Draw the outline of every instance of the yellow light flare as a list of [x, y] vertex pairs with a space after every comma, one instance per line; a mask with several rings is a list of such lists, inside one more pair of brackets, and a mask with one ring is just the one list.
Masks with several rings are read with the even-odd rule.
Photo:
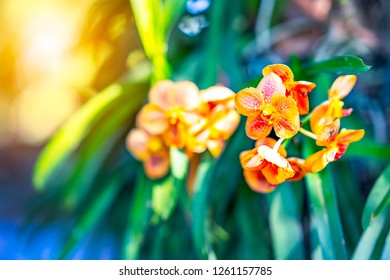
[[79, 105], [78, 98], [73, 90], [62, 87], [58, 88], [56, 84], [41, 83], [37, 84], [33, 84], [20, 94], [13, 104], [14, 125], [13, 123], [14, 135], [18, 140], [28, 144], [34, 145], [41, 144], [49, 138]]

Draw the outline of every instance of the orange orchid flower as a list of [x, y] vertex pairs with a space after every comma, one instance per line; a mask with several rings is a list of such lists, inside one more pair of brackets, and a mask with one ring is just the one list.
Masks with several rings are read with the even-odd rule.
[[128, 149], [133, 155], [137, 159], [143, 162], [145, 172], [148, 177], [154, 179], [161, 178], [165, 176], [169, 171], [170, 165], [169, 150], [167, 146], [165, 145], [161, 136], [156, 136], [152, 135], [145, 131], [141, 129], [132, 129], [126, 139], [126, 145]]
[[149, 99], [150, 103], [144, 106], [139, 113], [137, 117], [137, 126], [143, 129], [152, 135], [161, 135], [168, 146], [174, 146], [178, 148], [184, 148], [188, 134], [188, 127], [195, 124], [199, 123], [202, 117], [200, 113], [201, 107], [201, 101], [198, 87], [194, 83], [187, 81], [183, 81], [175, 83], [169, 80], [165, 80], [155, 84], [151, 89], [149, 93]]
[[350, 93], [353, 88], [355, 84], [357, 79], [355, 75], [346, 75], [344, 76], [339, 76], [334, 82], [328, 92], [328, 100], [316, 107], [312, 112], [310, 119], [310, 123], [311, 129], [315, 134], [319, 134], [324, 127], [332, 123], [336, 119], [350, 115], [352, 112], [352, 108], [348, 109], [343, 109], [344, 102], [340, 101]]
[[282, 64], [272, 64], [274, 65], [269, 65], [264, 68], [262, 72], [264, 76], [268, 75], [269, 73], [273, 73], [280, 77], [282, 81], [286, 88], [286, 96], [291, 96], [296, 102], [298, 106], [298, 110], [300, 115], [308, 114], [309, 110], [309, 105], [308, 94], [316, 87], [315, 83], [304, 81], [294, 81], [294, 77], [293, 73], [290, 68], [286, 65]]
[[248, 136], [253, 139], [261, 139], [267, 137], [273, 128], [277, 136], [284, 139], [294, 136], [298, 131], [300, 124], [298, 109], [297, 104], [291, 96], [286, 96], [286, 89], [280, 77], [273, 73], [269, 73], [262, 79], [256, 88], [246, 88], [237, 93], [235, 100], [236, 109], [241, 114], [248, 117], [246, 124], [246, 132]]
[[325, 168], [328, 163], [335, 161], [341, 158], [345, 153], [350, 143], [358, 141], [363, 137], [365, 133], [363, 129], [359, 130], [341, 129], [340, 133], [338, 133], [340, 125], [339, 119], [338, 119], [332, 123], [324, 128], [318, 136], [317, 139], [316, 144], [320, 146], [326, 146], [322, 150], [315, 153], [308, 157], [305, 162], [305, 169], [309, 172], [315, 173], [320, 171]]
[[208, 149], [213, 156], [215, 157], [219, 156], [223, 149], [225, 142], [235, 131], [240, 121], [240, 116], [235, 109], [234, 100], [235, 96], [234, 92], [227, 88], [222, 86], [214, 86], [200, 92], [202, 102], [206, 111], [204, 118], [197, 124], [191, 127], [189, 131], [189, 135], [187, 145], [188, 150], [192, 152], [200, 153]]
[[[248, 184], [254, 191], [261, 192], [269, 192], [275, 189], [277, 185], [294, 176], [295, 173], [290, 164], [285, 157], [286, 153], [285, 149], [281, 146], [278, 145], [277, 151], [274, 150], [277, 144], [275, 140], [271, 138], [266, 138], [256, 143], [258, 146], [251, 150], [242, 152], [240, 155], [241, 164], [244, 170], [244, 176]], [[273, 150], [270, 146], [274, 146]]]
[[287, 158], [287, 160], [291, 166], [294, 171], [295, 172], [293, 177], [287, 179], [287, 181], [297, 181], [302, 179], [306, 174], [305, 160], [300, 158], [292, 157], [291, 158]]

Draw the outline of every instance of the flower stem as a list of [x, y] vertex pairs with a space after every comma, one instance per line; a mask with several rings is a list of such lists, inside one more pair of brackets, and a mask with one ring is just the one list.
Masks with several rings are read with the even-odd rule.
[[311, 117], [312, 113], [311, 113], [307, 115], [302, 119], [301, 124], [302, 122], [302, 126], [303, 125], [309, 121]]
[[299, 132], [310, 138], [315, 139], [313, 140], [317, 140], [317, 135], [301, 127], [299, 128]]
[[277, 152], [278, 152], [278, 150], [280, 146], [285, 139], [281, 138], [275, 143], [275, 144], [273, 148], [274, 151]]

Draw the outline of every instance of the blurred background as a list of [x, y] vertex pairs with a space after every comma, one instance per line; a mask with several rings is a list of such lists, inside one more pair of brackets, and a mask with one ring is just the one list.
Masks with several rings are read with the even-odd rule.
[[[34, 225], [24, 220], [25, 214], [37, 195], [31, 180], [35, 162], [42, 148], [63, 123], [81, 106], [113, 82], [126, 79], [133, 68], [145, 62], [146, 58], [136, 28], [130, 4], [127, 0], [56, 0], [1, 0], [0, 7], [1, 34], [0, 39], [0, 254], [0, 259], [48, 259], [57, 258], [60, 250], [63, 230], [70, 224], [68, 218], [58, 219], [36, 232]], [[229, 1], [219, 19], [229, 18], [232, 30], [239, 34], [236, 70], [243, 79], [239, 82], [230, 81], [231, 73], [221, 71], [217, 79], [235, 90], [258, 79], [263, 67], [271, 63], [288, 63], [296, 57], [300, 59], [322, 60], [337, 55], [351, 54], [361, 57], [367, 65], [373, 66], [370, 71], [359, 76], [354, 92], [345, 101], [349, 107], [353, 107], [355, 116], [375, 141], [385, 145], [389, 144], [390, 114], [390, 2], [383, 0], [288, 0], [282, 1], [236, 0]], [[215, 25], [222, 29], [221, 22], [213, 22], [209, 15], [209, 10], [214, 1], [188, 1], [172, 31], [168, 56], [175, 70], [174, 77], [178, 79], [193, 77], [193, 69], [197, 67], [195, 54], [207, 51], [207, 32]], [[114, 259], [119, 258], [119, 244], [108, 227], [97, 234], [91, 235], [79, 244], [71, 258]], [[383, 163], [373, 160], [368, 162], [369, 167], [357, 164], [363, 197], [367, 195], [376, 178], [383, 170]], [[224, 36], [220, 46], [229, 48], [233, 37]]]

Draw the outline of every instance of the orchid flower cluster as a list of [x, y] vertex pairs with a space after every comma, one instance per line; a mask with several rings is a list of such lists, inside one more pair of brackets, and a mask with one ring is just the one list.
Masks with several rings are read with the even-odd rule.
[[[352, 109], [343, 109], [344, 104], [341, 100], [350, 93], [356, 82], [356, 75], [339, 76], [334, 82], [328, 92], [328, 99], [318, 106], [309, 114], [309, 109], [308, 94], [315, 88], [316, 84], [305, 81], [294, 81], [294, 75], [288, 66], [281, 64], [273, 64], [265, 67], [262, 72], [264, 76], [256, 88], [246, 88], [238, 92], [235, 98], [236, 109], [241, 114], [248, 117], [246, 123], [246, 133], [249, 138], [256, 140], [255, 149], [244, 151], [239, 155], [246, 182], [255, 191], [265, 193], [272, 191], [280, 184], [286, 181], [292, 181], [302, 179], [306, 173], [317, 173], [326, 167], [328, 163], [339, 159], [346, 151], [350, 143], [360, 140], [364, 135], [364, 130], [340, 129], [340, 119], [351, 114]], [[287, 153], [281, 142], [293, 137], [299, 132], [315, 140], [316, 145], [324, 148], [304, 159], [292, 157], [287, 157]], [[306, 130], [302, 126], [306, 120], [310, 120], [311, 131]], [[278, 140], [268, 137], [273, 129]], [[308, 115], [305, 119], [301, 124], [300, 115]]]
[[235, 93], [226, 87], [220, 86], [214, 86], [201, 91], [194, 83], [187, 81], [176, 82], [165, 80], [155, 84], [149, 92], [149, 103], [143, 106], [136, 118], [136, 128], [130, 131], [126, 140], [127, 147], [134, 157], [143, 162], [145, 172], [147, 176], [153, 179], [164, 177], [170, 171], [170, 148], [184, 149], [190, 159], [195, 153], [196, 155], [209, 150], [213, 157], [218, 157], [223, 150], [225, 142], [235, 132], [241, 117], [235, 109]]
[[[256, 88], [251, 87], [243, 89], [236, 94], [228, 88], [221, 86], [214, 86], [202, 91], [193, 83], [188, 81], [175, 82], [167, 80], [156, 83], [149, 92], [148, 102], [139, 112], [136, 119], [136, 127], [129, 132], [126, 145], [134, 157], [143, 162], [146, 175], [153, 179], [164, 177], [170, 170], [170, 148], [183, 149], [189, 158], [208, 150], [213, 157], [218, 157], [223, 150], [225, 143], [235, 131], [240, 121], [240, 114], [247, 117], [245, 129], [247, 136], [256, 141], [253, 149], [241, 152], [240, 157], [244, 177], [249, 187], [258, 192], [266, 193], [274, 190], [277, 186], [285, 181], [301, 180], [307, 173], [316, 173], [325, 168], [328, 163], [339, 159], [346, 151], [350, 143], [360, 140], [364, 135], [364, 130], [340, 129], [340, 119], [351, 114], [352, 109], [343, 109], [343, 98], [350, 93], [356, 82], [356, 75], [339, 76], [334, 82], [328, 92], [328, 99], [310, 112], [308, 95], [317, 85], [307, 81], [295, 81], [291, 68], [282, 64], [275, 64], [264, 67], [263, 77]], [[283, 141], [295, 137], [298, 132], [315, 140], [316, 145], [323, 148], [305, 159], [288, 156]], [[302, 126], [309, 120], [311, 131], [306, 130]], [[268, 137], [273, 130], [278, 140]], [[301, 115], [307, 115], [301, 123]]]

